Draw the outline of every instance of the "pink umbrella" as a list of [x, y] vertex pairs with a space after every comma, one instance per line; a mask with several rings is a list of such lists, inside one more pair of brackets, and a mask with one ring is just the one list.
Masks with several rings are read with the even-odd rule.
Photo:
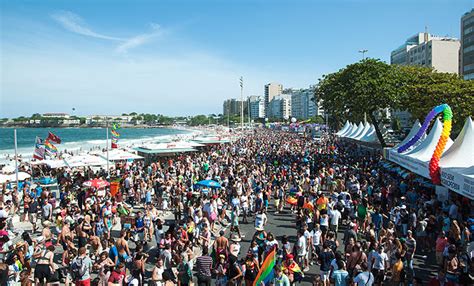
[[83, 185], [84, 186], [91, 188], [100, 189], [110, 185], [109, 182], [106, 181], [102, 179], [96, 179], [98, 178], [94, 179], [84, 182]]

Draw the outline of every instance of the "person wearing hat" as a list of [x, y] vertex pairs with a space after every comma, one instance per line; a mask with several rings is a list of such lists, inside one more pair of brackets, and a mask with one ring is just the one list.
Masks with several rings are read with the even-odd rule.
[[296, 261], [294, 261], [294, 255], [292, 254], [288, 254], [285, 261], [283, 261], [281, 265], [281, 269], [283, 272], [288, 278], [291, 284], [292, 283], [297, 282], [301, 282], [301, 281], [304, 276], [303, 272], [302, 272], [300, 267]]
[[240, 252], [241, 247], [239, 243], [241, 240], [241, 239], [238, 235], [234, 234], [232, 234], [231, 239], [230, 237], [231, 243], [229, 247], [229, 252], [233, 255], [237, 257], [239, 257], [238, 256]]

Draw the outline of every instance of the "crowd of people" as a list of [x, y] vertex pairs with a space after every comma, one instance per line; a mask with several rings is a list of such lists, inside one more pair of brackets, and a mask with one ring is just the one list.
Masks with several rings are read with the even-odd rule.
[[[109, 174], [103, 169], [52, 169], [40, 165], [33, 170], [35, 176], [49, 176], [57, 179], [58, 191], [25, 181], [18, 188], [9, 182], [1, 186], [2, 202], [0, 206], [0, 285], [204, 285], [254, 285], [262, 265], [268, 256], [275, 254], [275, 266], [265, 285], [358, 285], [473, 285], [474, 266], [472, 201], [451, 192], [448, 199], [441, 201], [432, 189], [415, 182], [414, 177], [402, 178], [397, 174], [383, 168], [380, 153], [342, 141], [328, 134], [317, 140], [288, 132], [256, 129], [227, 144], [209, 146], [198, 152], [163, 158], [146, 164], [142, 161], [117, 163]], [[265, 230], [270, 216], [282, 214], [293, 216], [295, 237]], [[95, 178], [120, 182], [119, 191], [112, 196], [109, 188], [105, 192], [83, 187], [84, 182]], [[33, 229], [19, 233], [11, 222], [15, 214], [30, 223]], [[247, 238], [241, 231], [242, 223], [253, 223], [255, 234]], [[196, 182], [213, 179], [220, 187], [197, 187]], [[250, 242], [249, 249], [241, 249], [242, 239]], [[421, 260], [418, 266], [413, 263], [417, 259]]]

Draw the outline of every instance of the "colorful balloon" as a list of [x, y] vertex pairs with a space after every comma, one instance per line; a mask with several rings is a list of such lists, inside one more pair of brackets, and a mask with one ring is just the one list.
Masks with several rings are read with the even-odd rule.
[[430, 161], [429, 168], [430, 176], [434, 184], [440, 184], [439, 160], [446, 146], [449, 137], [451, 132], [453, 114], [451, 109], [449, 105], [445, 104], [441, 104], [432, 109], [428, 114], [426, 118], [418, 132], [405, 144], [401, 146], [397, 149], [398, 153], [402, 153], [419, 141], [421, 137], [425, 134], [431, 120], [439, 113], [443, 112], [443, 129], [434, 151], [432, 157]]

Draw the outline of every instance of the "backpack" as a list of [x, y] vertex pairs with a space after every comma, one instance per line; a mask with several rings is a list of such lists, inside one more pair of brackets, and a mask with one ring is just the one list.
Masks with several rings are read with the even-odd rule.
[[87, 272], [87, 266], [84, 262], [85, 258], [80, 258], [82, 259], [77, 259], [73, 262], [72, 267], [72, 275], [74, 280], [80, 280]]

